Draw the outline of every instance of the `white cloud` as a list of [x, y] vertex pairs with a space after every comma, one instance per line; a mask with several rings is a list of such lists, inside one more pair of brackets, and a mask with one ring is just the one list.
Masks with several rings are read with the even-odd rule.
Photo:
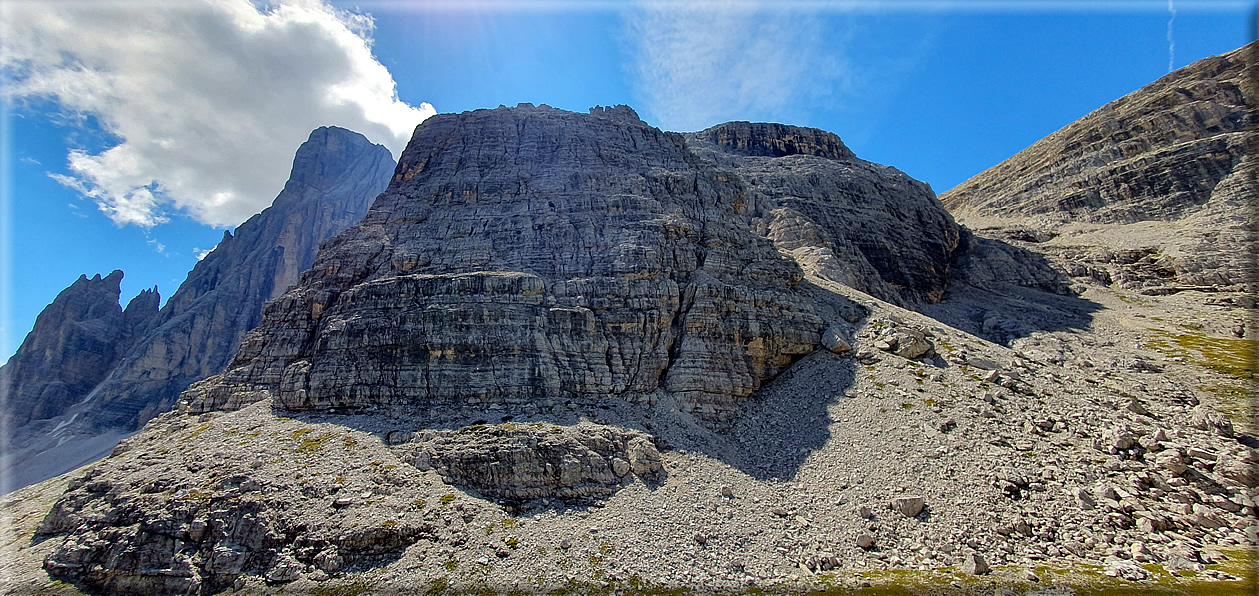
[[358, 131], [399, 155], [416, 124], [435, 112], [427, 102], [414, 107], [399, 100], [391, 73], [371, 55], [371, 18], [341, 11], [316, 0], [284, 0], [262, 12], [248, 0], [199, 0], [192, 2], [4, 2], [0, 15], [1, 65], [10, 77], [5, 92], [13, 98], [53, 99], [72, 116], [91, 115], [121, 143], [96, 153], [73, 149], [68, 156], [69, 174], [53, 177], [96, 201], [102, 211], [120, 225], [156, 226], [178, 211], [215, 226], [233, 226], [268, 205], [284, 184], [296, 149], [316, 126], [336, 125]]
[[729, 120], [763, 120], [790, 121], [815, 103], [849, 88], [851, 72], [844, 57], [834, 50], [843, 40], [834, 38], [835, 32], [823, 32], [820, 14], [786, 10], [777, 5], [748, 2], [715, 3], [649, 2], [629, 16], [629, 45], [636, 90], [651, 121], [668, 130], [696, 130]]
[[218, 245], [216, 245], [208, 249], [202, 249], [198, 247], [193, 247], [192, 252], [194, 253], [197, 260], [200, 261], [210, 254]]

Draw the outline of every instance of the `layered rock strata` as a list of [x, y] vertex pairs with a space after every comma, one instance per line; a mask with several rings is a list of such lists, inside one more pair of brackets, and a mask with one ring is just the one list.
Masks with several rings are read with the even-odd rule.
[[1253, 215], [1259, 176], [1255, 156], [1259, 154], [1259, 92], [1253, 74], [1259, 59], [1259, 46], [1253, 43], [1235, 51], [1199, 61], [1170, 74], [1073, 122], [1018, 154], [941, 195], [941, 200], [958, 219], [984, 236], [1027, 246], [1050, 256], [1067, 274], [1154, 294], [1190, 289], [1254, 289], [1253, 267], [1255, 231]]
[[715, 167], [688, 150], [685, 137], [646, 126], [626, 107], [586, 115], [527, 106], [438, 116], [422, 123], [403, 155], [390, 186], [359, 224], [328, 242], [301, 283], [266, 307], [263, 324], [245, 338], [229, 370], [191, 388], [184, 396], [193, 412], [235, 407], [266, 397], [291, 410], [395, 406], [413, 409], [579, 401], [592, 404], [611, 398], [652, 405], [665, 393], [684, 411], [715, 425], [730, 420], [739, 402], [817, 344], [824, 323], [793, 288], [802, 278], [800, 267], [779, 255], [771, 241], [752, 233], [751, 188], [735, 173]]
[[159, 296], [155, 288], [143, 291], [122, 308], [119, 302], [122, 271], [116, 270], [103, 278], [98, 274], [91, 278], [83, 275], [58, 295], [53, 302], [40, 313], [33, 328], [17, 351], [0, 370], [0, 381], [8, 398], [4, 414], [9, 427], [59, 415], [82, 398], [104, 378], [137, 336], [148, 328], [158, 313]]
[[757, 232], [773, 240], [779, 250], [800, 264], [806, 271], [895, 303], [908, 304], [939, 301], [947, 288], [950, 266], [961, 251], [962, 230], [936, 199], [929, 186], [893, 168], [860, 160], [831, 132], [777, 124], [731, 122], [686, 135], [688, 146], [701, 156], [736, 172], [750, 189], [747, 205]]
[[662, 460], [652, 438], [641, 432], [590, 424], [565, 427], [539, 423], [509, 423], [499, 425], [475, 425], [455, 431], [425, 430], [413, 435], [409, 444], [400, 448], [404, 460], [421, 470], [436, 470], [447, 483], [473, 488], [488, 498], [521, 501], [549, 498], [580, 499], [611, 496], [632, 475], [647, 480], [655, 480], [662, 475]]

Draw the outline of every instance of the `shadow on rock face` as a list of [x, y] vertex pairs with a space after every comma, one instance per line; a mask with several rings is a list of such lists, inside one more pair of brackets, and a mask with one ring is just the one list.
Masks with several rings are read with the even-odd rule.
[[851, 357], [833, 354], [825, 350], [819, 350], [797, 363], [762, 389], [754, 400], [745, 404], [743, 414], [724, 438], [735, 446], [734, 455], [711, 454], [759, 480], [793, 478], [810, 455], [825, 445], [830, 438], [831, 419], [827, 407], [842, 398], [854, 384], [857, 361]]
[[1071, 278], [1056, 268], [1041, 254], [995, 239], [979, 237], [969, 232], [963, 235], [965, 245], [951, 271], [950, 289], [940, 303], [920, 306], [917, 310], [948, 325], [999, 344], [1007, 345], [1036, 331], [1065, 331], [1086, 329], [1091, 323], [1093, 313], [1102, 308], [1098, 304], [1075, 296], [1071, 288]]

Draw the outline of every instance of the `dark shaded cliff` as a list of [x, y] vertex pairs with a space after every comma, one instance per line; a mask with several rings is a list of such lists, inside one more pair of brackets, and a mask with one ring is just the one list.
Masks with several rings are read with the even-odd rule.
[[700, 156], [737, 173], [749, 188], [749, 202], [757, 232], [772, 239], [778, 248], [808, 271], [897, 304], [909, 304], [939, 301], [947, 286], [949, 267], [959, 248], [961, 229], [935, 197], [929, 186], [891, 167], [860, 160], [834, 134], [819, 130], [778, 124], [731, 122], [686, 135], [689, 147]]
[[106, 376], [138, 334], [144, 331], [157, 314], [159, 298], [156, 289], [143, 291], [130, 302], [125, 310], [119, 305], [120, 287], [124, 272], [116, 270], [103, 278], [98, 274], [91, 278], [83, 275], [63, 291], [40, 313], [33, 328], [16, 352], [0, 370], [0, 381], [8, 397], [5, 413], [9, 427], [57, 415], [81, 399]]
[[260, 323], [263, 304], [286, 290], [311, 263], [321, 241], [348, 227], [364, 215], [372, 201], [387, 184], [395, 164], [388, 150], [351, 131], [327, 126], [314, 131], [296, 153], [290, 179], [271, 206], [225, 235], [219, 245], [197, 264], [159, 313], [156, 291], [142, 292], [123, 312], [118, 305], [120, 271], [103, 280], [81, 279], [46, 309], [20, 351], [2, 371], [12, 394], [7, 411], [11, 425], [0, 475], [18, 486], [63, 473], [105, 452], [119, 436], [137, 429], [152, 417], [169, 409], [180, 392], [193, 382], [222, 370], [246, 331]]

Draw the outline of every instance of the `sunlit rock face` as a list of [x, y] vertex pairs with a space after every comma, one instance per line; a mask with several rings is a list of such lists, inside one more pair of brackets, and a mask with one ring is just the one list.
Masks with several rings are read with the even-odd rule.
[[1104, 106], [1043, 139], [1014, 156], [941, 195], [940, 199], [959, 220], [982, 235], [1036, 247], [1070, 275], [1153, 294], [1168, 294], [1186, 289], [1254, 291], [1258, 287], [1252, 267], [1254, 236], [1253, 210], [1259, 186], [1259, 110], [1259, 94], [1253, 73], [1259, 61], [1259, 44], [1253, 43], [1232, 52], [1200, 60]]
[[295, 410], [395, 406], [417, 409], [621, 400], [652, 404], [662, 399], [714, 426], [729, 420], [740, 401], [817, 344], [824, 323], [794, 288], [803, 279], [799, 265], [779, 254], [772, 241], [754, 232], [755, 198], [741, 177], [690, 152], [684, 136], [651, 128], [625, 107], [579, 114], [542, 107], [524, 106], [433, 117], [418, 127], [387, 190], [358, 225], [329, 241], [299, 284], [267, 307], [262, 324], [247, 336], [229, 370], [190, 389], [184, 396], [193, 412], [234, 407], [269, 396], [282, 408]]

